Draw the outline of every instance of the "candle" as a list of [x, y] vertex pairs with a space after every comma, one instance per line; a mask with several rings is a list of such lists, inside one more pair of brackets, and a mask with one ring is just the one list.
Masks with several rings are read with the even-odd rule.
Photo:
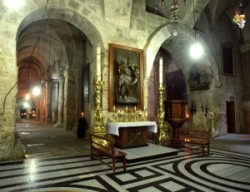
[[100, 47], [97, 47], [97, 55], [96, 68], [96, 72], [97, 80], [100, 81], [101, 79], [101, 51]]
[[136, 110], [136, 105], [134, 108], [135, 112]]
[[162, 56], [159, 61], [159, 83], [162, 84], [163, 82], [163, 61]]
[[117, 110], [115, 108], [115, 104], [113, 107], [113, 111]]
[[185, 108], [185, 118], [188, 119], [189, 119], [188, 105], [186, 103]]

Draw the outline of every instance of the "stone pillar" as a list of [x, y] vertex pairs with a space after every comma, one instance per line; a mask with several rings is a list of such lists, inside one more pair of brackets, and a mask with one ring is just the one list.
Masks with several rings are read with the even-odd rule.
[[59, 88], [59, 84], [58, 80], [53, 80], [52, 82], [51, 91], [51, 95], [50, 100], [51, 100], [50, 104], [51, 110], [51, 116], [52, 120], [51, 118], [52, 123], [56, 123], [58, 119], [58, 102]]
[[48, 123], [49, 110], [48, 106], [50, 105], [48, 105], [49, 101], [49, 84], [47, 80], [44, 85], [43, 92], [42, 91], [43, 96], [42, 98], [42, 102], [41, 106], [42, 106], [41, 110], [39, 112], [39, 116], [40, 120], [44, 123]]
[[243, 93], [243, 100], [242, 104], [243, 108], [243, 126], [244, 130], [241, 130], [245, 133], [250, 133], [250, 77], [249, 73], [250, 69], [250, 44], [245, 44], [240, 47], [241, 49], [242, 59], [243, 57], [242, 63], [243, 71], [242, 69], [243, 76], [242, 74], [243, 88], [244, 92]]
[[63, 110], [64, 94], [64, 78], [63, 74], [60, 75], [59, 84], [59, 89], [58, 104], [58, 120], [56, 126], [57, 127], [61, 127], [59, 128], [63, 127]]
[[48, 82], [48, 86], [47, 91], [48, 89], [47, 94], [47, 99], [48, 97], [47, 104], [46, 117], [46, 121], [47, 123], [51, 123], [51, 87], [52, 81], [51, 80]]
[[64, 75], [64, 105], [62, 106], [63, 108], [63, 120], [64, 128], [67, 129], [68, 121], [68, 115], [67, 111], [68, 101], [68, 81], [69, 77], [68, 73], [68, 69], [64, 70], [63, 77]]

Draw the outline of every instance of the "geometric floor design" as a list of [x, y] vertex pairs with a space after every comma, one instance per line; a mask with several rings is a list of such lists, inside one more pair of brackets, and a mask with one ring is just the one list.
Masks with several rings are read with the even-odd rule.
[[[90, 160], [89, 155], [81, 156], [73, 156], [53, 158], [35, 159], [30, 159], [19, 161], [0, 163], [0, 192], [8, 192], [26, 191], [38, 192], [74, 192], [126, 192], [184, 192], [229, 192], [250, 191], [250, 156], [226, 151], [215, 150], [211, 149], [210, 155], [206, 156], [202, 156], [199, 150], [193, 150], [181, 149], [177, 155], [166, 157], [142, 161], [128, 163], [126, 172], [123, 171], [121, 162], [117, 162], [118, 168], [114, 174], [107, 165], [101, 163], [97, 160]], [[110, 159], [105, 160], [110, 162]]]

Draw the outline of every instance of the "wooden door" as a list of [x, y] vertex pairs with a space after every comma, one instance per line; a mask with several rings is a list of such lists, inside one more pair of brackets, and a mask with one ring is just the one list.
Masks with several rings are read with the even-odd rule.
[[227, 119], [228, 133], [235, 133], [236, 131], [235, 115], [235, 102], [231, 101], [229, 102], [227, 102]]

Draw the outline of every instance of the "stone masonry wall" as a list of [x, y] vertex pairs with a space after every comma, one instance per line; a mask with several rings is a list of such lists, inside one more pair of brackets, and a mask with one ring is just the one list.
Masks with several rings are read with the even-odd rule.
[[[155, 57], [160, 47], [167, 39], [172, 38], [171, 27], [168, 20], [164, 18], [145, 12], [145, 0], [124, 0], [114, 4], [112, 0], [81, 0], [57, 0], [49, 1], [48, 11], [43, 18], [43, 14], [45, 6], [45, 0], [38, 0], [34, 1], [30, 1], [20, 10], [13, 12], [9, 10], [0, 1], [0, 22], [1, 26], [0, 35], [0, 86], [1, 90], [0, 99], [0, 122], [0, 138], [2, 143], [0, 145], [0, 159], [10, 159], [18, 154], [22, 157], [21, 153], [14, 151], [22, 151], [22, 147], [18, 147], [18, 143], [15, 139], [15, 103], [17, 74], [16, 61], [16, 38], [21, 31], [32, 22], [41, 19], [60, 19], [68, 22], [72, 24], [83, 32], [89, 40], [90, 44], [87, 56], [90, 62], [91, 77], [91, 83], [95, 76], [96, 48], [101, 46], [102, 54], [102, 76], [105, 83], [103, 91], [103, 106], [104, 114], [108, 113], [108, 105], [109, 91], [108, 87], [109, 75], [108, 49], [109, 43], [115, 43], [121, 45], [142, 49], [144, 50], [144, 76], [143, 83], [145, 92], [144, 97], [144, 102], [146, 106], [148, 102], [148, 84]], [[221, 65], [220, 58], [220, 49], [221, 41], [227, 40], [232, 38], [231, 34], [225, 35], [218, 24], [211, 27], [208, 34], [205, 34], [203, 41], [208, 46], [207, 55], [213, 69], [213, 86], [211, 92], [197, 92], [190, 96], [197, 100], [204, 95], [209, 99], [210, 112], [215, 112], [223, 115], [225, 112], [225, 102], [227, 97], [234, 96], [237, 102], [236, 115], [241, 101], [239, 71], [236, 71], [236, 78], [228, 78], [221, 75], [219, 70]], [[192, 36], [192, 26], [186, 23], [177, 28], [183, 35]], [[89, 105], [88, 107], [92, 112], [86, 112], [90, 115], [93, 111], [94, 98], [90, 97]], [[226, 133], [225, 118], [223, 117], [221, 125], [222, 133]], [[181, 69], [185, 67], [183, 62]], [[226, 79], [232, 79], [231, 83]], [[93, 115], [90, 120], [93, 122]], [[236, 125], [240, 124], [239, 120]], [[92, 91], [91, 95], [95, 95]]]

